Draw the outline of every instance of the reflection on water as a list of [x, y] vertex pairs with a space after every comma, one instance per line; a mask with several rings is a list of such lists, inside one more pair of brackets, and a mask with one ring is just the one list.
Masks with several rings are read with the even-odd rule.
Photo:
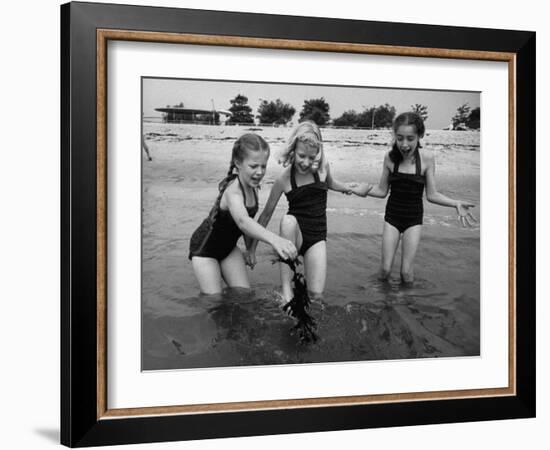
[[408, 289], [394, 279], [384, 283], [371, 277], [362, 288], [356, 287], [357, 292], [362, 291], [369, 298], [342, 304], [331, 304], [328, 293], [325, 301], [312, 304], [311, 312], [318, 324], [319, 342], [301, 345], [298, 338], [289, 332], [295, 321], [282, 312], [278, 294], [267, 286], [251, 290], [229, 290], [218, 296], [201, 296], [184, 299], [173, 299], [169, 315], [145, 313], [143, 319], [143, 370], [323, 362], [466, 356], [479, 355], [479, 309], [478, 300], [464, 295], [455, 297], [439, 291], [434, 283], [421, 279]]

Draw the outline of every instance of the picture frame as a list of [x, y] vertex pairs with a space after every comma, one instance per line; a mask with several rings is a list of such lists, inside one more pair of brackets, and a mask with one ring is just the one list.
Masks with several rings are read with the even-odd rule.
[[[61, 206], [61, 443], [72, 447], [321, 431], [535, 417], [535, 192], [535, 36], [532, 32], [332, 19], [85, 3], [61, 5]], [[509, 282], [508, 286], [509, 382], [506, 388], [339, 397], [297, 398], [256, 402], [208, 403], [201, 405], [151, 406], [147, 408], [111, 409], [107, 401], [107, 270], [107, 184], [109, 167], [107, 163], [107, 45], [108, 41], [126, 41], [274, 49], [377, 55], [497, 61], [507, 62], [509, 75], [508, 186], [509, 220], [508, 224]]]

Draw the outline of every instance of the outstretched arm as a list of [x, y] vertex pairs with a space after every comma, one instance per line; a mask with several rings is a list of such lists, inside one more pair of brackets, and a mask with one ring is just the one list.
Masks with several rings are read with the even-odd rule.
[[463, 226], [472, 226], [477, 220], [469, 210], [476, 205], [465, 201], [452, 199], [444, 195], [437, 190], [435, 178], [435, 156], [433, 156], [427, 160], [426, 177], [426, 197], [429, 202], [439, 205], [449, 207], [454, 207], [457, 212], [459, 220]]
[[387, 153], [384, 158], [382, 172], [380, 180], [378, 185], [373, 185], [369, 183], [365, 183], [357, 185], [352, 188], [352, 192], [357, 195], [364, 197], [369, 196], [380, 198], [384, 198], [387, 196], [389, 189], [389, 170], [388, 165], [389, 157]]
[[[266, 227], [270, 220], [273, 214], [275, 208], [283, 192], [284, 186], [284, 181], [282, 176], [277, 178], [272, 187], [266, 204], [263, 210], [258, 219], [258, 223], [263, 227]], [[256, 250], [258, 242], [258, 239], [251, 239], [250, 246], [246, 248], [253, 254]]]
[[350, 186], [337, 180], [332, 176], [329, 164], [327, 162], [326, 167], [327, 175], [326, 180], [328, 188], [334, 191], [344, 193], [348, 195], [352, 193], [351, 186]]

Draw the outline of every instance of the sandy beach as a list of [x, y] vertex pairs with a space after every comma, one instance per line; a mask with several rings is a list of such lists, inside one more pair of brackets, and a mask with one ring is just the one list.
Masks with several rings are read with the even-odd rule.
[[[416, 281], [413, 287], [405, 289], [399, 283], [399, 252], [390, 283], [380, 283], [375, 277], [380, 261], [381, 234], [386, 200], [356, 197], [330, 192], [328, 200], [328, 271], [324, 302], [313, 306], [312, 313], [317, 320], [320, 339], [315, 345], [303, 346], [288, 332], [294, 321], [283, 313], [275, 300], [279, 282], [278, 266], [271, 264], [272, 252], [268, 246], [260, 244], [257, 252], [258, 264], [250, 274], [253, 292], [228, 292], [218, 299], [201, 296], [187, 254], [191, 234], [211, 208], [217, 192], [217, 184], [227, 171], [232, 145], [236, 138], [251, 127], [144, 123], [144, 132], [153, 160], [149, 162], [143, 154], [142, 173], [142, 249], [142, 365], [144, 370], [201, 367], [411, 358], [472, 356], [479, 355], [480, 230], [478, 226], [468, 229], [461, 228], [454, 210], [425, 202], [423, 234], [415, 262]], [[435, 152], [437, 163], [436, 177], [439, 191], [451, 197], [470, 201], [479, 206], [480, 183], [479, 132], [429, 131], [422, 142], [425, 149]], [[334, 177], [344, 182], [377, 182], [380, 176], [383, 158], [391, 143], [391, 131], [322, 129], [326, 154]], [[260, 194], [260, 210], [265, 205], [271, 184], [283, 168], [275, 161], [290, 132], [288, 128], [252, 127], [270, 143], [271, 155]], [[280, 218], [288, 208], [283, 195], [268, 228], [277, 231]]]

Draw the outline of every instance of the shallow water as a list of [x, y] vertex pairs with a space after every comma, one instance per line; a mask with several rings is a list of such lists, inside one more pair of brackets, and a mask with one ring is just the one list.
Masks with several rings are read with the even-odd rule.
[[318, 342], [303, 344], [291, 330], [295, 321], [282, 312], [276, 293], [265, 286], [249, 292], [226, 292], [217, 298], [196, 297], [173, 301], [178, 314], [156, 315], [145, 314], [143, 324], [144, 342], [143, 369], [165, 369], [348, 361], [465, 356], [479, 355], [479, 318], [477, 300], [465, 295], [458, 297], [436, 291], [436, 287], [423, 280], [418, 281], [415, 287], [405, 290], [395, 281], [384, 283], [371, 280], [368, 286], [360, 285], [356, 289], [365, 293], [362, 302], [353, 301], [343, 304], [313, 303], [310, 311], [317, 323]]
[[[311, 313], [317, 321], [319, 341], [303, 345], [291, 331], [294, 321], [283, 312], [278, 299], [279, 269], [271, 263], [273, 256], [266, 245], [260, 244], [257, 251], [258, 265], [249, 273], [252, 291], [230, 290], [219, 296], [201, 296], [187, 254], [190, 235], [207, 213], [216, 194], [218, 180], [225, 173], [232, 139], [244, 131], [235, 127], [177, 126], [162, 124], [144, 124], [154, 161], [143, 163], [142, 228], [142, 369], [147, 370], [369, 360], [472, 356], [480, 354], [480, 226], [463, 230], [458, 224], [453, 210], [426, 203], [422, 236], [415, 262], [415, 284], [411, 287], [402, 286], [399, 280], [400, 252], [396, 255], [392, 277], [389, 282], [377, 281], [385, 201], [345, 196], [331, 192], [328, 199], [327, 280], [323, 301], [312, 305]], [[447, 195], [479, 203], [479, 133], [430, 132], [423, 143], [438, 152], [438, 188]], [[375, 181], [390, 135], [386, 131], [350, 130], [325, 130], [324, 135], [332, 170], [343, 180]], [[265, 204], [271, 182], [281, 167], [270, 161], [260, 199], [261, 208]], [[262, 132], [273, 147], [282, 146], [288, 130], [266, 128]], [[268, 227], [276, 233], [279, 221], [287, 209], [283, 196]]]
[[469, 247], [477, 245], [477, 237], [469, 236], [450, 240], [433, 238], [419, 253], [419, 257], [433, 262], [416, 270], [419, 275], [411, 287], [401, 285], [397, 269], [389, 282], [378, 281], [374, 275], [378, 261], [366, 256], [369, 241], [376, 242], [379, 237], [355, 233], [330, 234], [327, 250], [333, 259], [339, 261], [339, 268], [328, 273], [326, 293], [322, 301], [313, 303], [310, 312], [316, 321], [319, 340], [315, 343], [303, 344], [291, 330], [295, 322], [283, 312], [276, 288], [278, 269], [270, 263], [269, 253], [260, 253], [260, 263], [255, 270], [255, 278], [265, 280], [273, 277], [273, 283], [255, 283], [252, 290], [228, 290], [219, 296], [180, 296], [165, 285], [163, 290], [150, 293], [165, 298], [145, 299], [143, 319], [143, 370], [163, 369], [372, 360], [469, 356], [479, 355], [480, 346], [479, 287], [479, 267], [474, 260], [451, 264], [442, 269], [434, 256], [452, 259]]

